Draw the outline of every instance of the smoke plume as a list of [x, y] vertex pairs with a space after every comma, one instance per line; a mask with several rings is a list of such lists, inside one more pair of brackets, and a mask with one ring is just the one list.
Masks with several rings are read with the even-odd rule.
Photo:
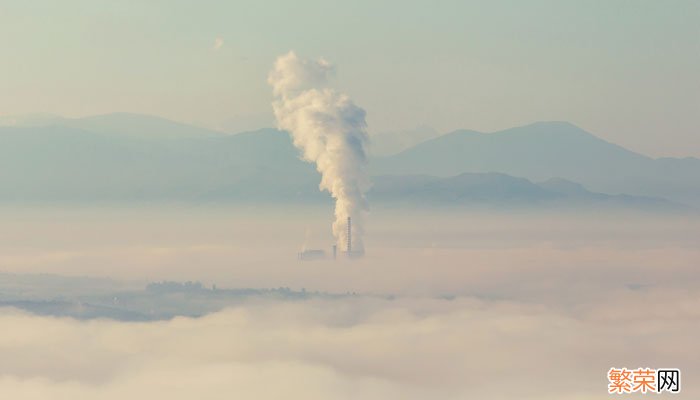
[[314, 163], [321, 176], [320, 190], [328, 190], [336, 202], [333, 232], [340, 249], [344, 249], [347, 238], [347, 218], [351, 216], [353, 228], [352, 235], [353, 250], [362, 251], [363, 215], [368, 208], [365, 195], [369, 187], [366, 152], [368, 137], [366, 132], [365, 111], [354, 104], [347, 96], [328, 87], [328, 76], [334, 68], [325, 60], [302, 60], [292, 51], [277, 59], [267, 81], [272, 86], [274, 96], [273, 107], [279, 129], [290, 132], [295, 146], [301, 150], [303, 159]]

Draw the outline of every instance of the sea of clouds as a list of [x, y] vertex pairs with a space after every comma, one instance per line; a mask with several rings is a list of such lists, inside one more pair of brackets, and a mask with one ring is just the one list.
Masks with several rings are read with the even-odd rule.
[[607, 399], [607, 370], [613, 366], [679, 367], [685, 372], [684, 395], [699, 394], [694, 373], [700, 369], [700, 354], [695, 340], [700, 328], [700, 294], [680, 289], [669, 291], [629, 290], [574, 308], [542, 303], [534, 304], [460, 297], [449, 299], [406, 297], [387, 299], [363, 296], [333, 300], [312, 299], [298, 302], [256, 301], [198, 318], [178, 317], [168, 321], [148, 322], [120, 322], [102, 319], [87, 321], [30, 315], [13, 309], [1, 309], [0, 354], [0, 393], [3, 398], [32, 399], [125, 399], [129, 398], [208, 399], [252, 398], [259, 399], [454, 399], [477, 398], [500, 399]]
[[[14, 308], [0, 308], [0, 399], [235, 399], [606, 399], [609, 367], [681, 368], [683, 376], [681, 398], [699, 398], [700, 349], [696, 344], [700, 325], [700, 285], [696, 267], [700, 256], [697, 220], [624, 216], [421, 215], [399, 212], [394, 216], [375, 211], [367, 256], [358, 262], [340, 261], [300, 262], [294, 257], [309, 225], [311, 243], [332, 243], [325, 215], [276, 213], [256, 214], [183, 210], [168, 211], [101, 210], [11, 213], [0, 231], [0, 264], [11, 274], [40, 273], [118, 277], [131, 289], [153, 279], [198, 280], [224, 287], [288, 287], [337, 293], [357, 292], [357, 296], [297, 299], [252, 298], [198, 318], [180, 317], [162, 321], [126, 322], [100, 318], [89, 320], [34, 315]], [[83, 286], [54, 287], [58, 297], [91, 289]], [[29, 290], [27, 284], [7, 288]]]

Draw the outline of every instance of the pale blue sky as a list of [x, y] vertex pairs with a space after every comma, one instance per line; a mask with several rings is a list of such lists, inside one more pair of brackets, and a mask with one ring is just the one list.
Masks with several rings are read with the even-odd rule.
[[[495, 130], [542, 120], [568, 120], [606, 139], [651, 155], [700, 156], [700, 2], [696, 1], [381, 1], [132, 1], [68, 0], [62, 1], [0, 0], [0, 116], [44, 111], [72, 117], [118, 111], [147, 113], [212, 127], [243, 129], [272, 124], [269, 89], [265, 78], [276, 56], [292, 49], [307, 57], [323, 56], [337, 65], [336, 84], [367, 110], [371, 132], [408, 129], [424, 124], [443, 131], [461, 128]], [[223, 45], [215, 50], [216, 38], [223, 40]]]

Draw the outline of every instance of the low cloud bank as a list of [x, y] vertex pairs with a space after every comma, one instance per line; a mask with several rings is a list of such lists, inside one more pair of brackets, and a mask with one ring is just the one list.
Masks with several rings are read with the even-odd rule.
[[389, 300], [363, 297], [334, 300], [312, 300], [292, 303], [260, 301], [195, 319], [179, 317], [169, 321], [134, 323], [99, 320], [91, 321], [31, 316], [12, 309], [2, 309], [0, 340], [0, 394], [1, 398], [46, 399], [204, 398], [211, 399], [249, 398], [260, 399], [453, 399], [476, 398], [503, 399], [607, 399], [606, 370], [613, 366], [679, 367], [684, 371], [683, 395], [697, 395], [697, 374], [700, 364], [695, 335], [700, 329], [700, 294], [684, 290], [662, 291], [638, 289], [612, 293], [599, 301], [576, 307], [458, 298], [451, 300], [406, 297]]

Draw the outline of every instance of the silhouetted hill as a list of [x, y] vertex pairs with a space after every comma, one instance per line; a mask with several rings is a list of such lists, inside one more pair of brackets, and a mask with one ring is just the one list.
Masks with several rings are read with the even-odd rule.
[[[95, 202], [184, 201], [188, 202], [283, 201], [330, 201], [329, 195], [318, 191], [319, 176], [314, 166], [300, 160], [288, 134], [270, 128], [230, 135], [190, 127], [157, 118], [127, 114], [113, 114], [81, 119], [82, 128], [55, 123], [55, 118], [41, 117], [54, 122], [46, 126], [20, 125], [0, 127], [0, 202]], [[488, 201], [500, 204], [537, 204], [555, 199], [581, 204], [602, 201], [601, 187], [610, 187], [609, 193], [620, 194], [624, 187], [642, 189], [628, 192], [634, 197], [606, 200], [622, 204], [645, 203], [638, 193], [659, 193], [655, 197], [686, 198], [697, 189], [700, 163], [697, 159], [652, 159], [609, 144], [567, 123], [542, 123], [492, 134], [461, 130], [423, 143], [393, 157], [371, 160], [373, 171], [392, 171], [393, 177], [377, 176], [371, 195], [373, 201], [423, 202], [464, 204]], [[571, 182], [551, 180], [538, 185], [533, 183], [558, 177], [582, 183], [586, 188]]]
[[180, 316], [198, 317], [254, 299], [290, 301], [296, 301], [317, 298], [336, 299], [356, 296], [352, 294], [338, 294], [304, 290], [296, 291], [287, 287], [271, 288], [226, 288], [206, 287], [199, 282], [178, 282], [166, 281], [149, 283], [146, 287], [136, 282], [123, 282], [99, 278], [83, 277], [73, 277], [45, 274], [40, 275], [0, 273], [0, 307], [13, 307], [33, 314], [81, 319], [111, 319], [129, 321], [142, 321], [165, 320]]
[[593, 190], [614, 194], [627, 193], [639, 195], [668, 197], [677, 201], [700, 204], [700, 160], [694, 158], [680, 159], [667, 158], [653, 159], [630, 151], [600, 139], [567, 122], [539, 122], [533, 124], [492, 133], [483, 133], [461, 130], [424, 142], [396, 155], [373, 160], [371, 169], [374, 174], [422, 174], [440, 176], [452, 176], [467, 172], [498, 172], [539, 181], [560, 177], [581, 183]]
[[394, 155], [426, 140], [439, 136], [439, 133], [432, 128], [427, 126], [421, 126], [414, 129], [408, 130], [389, 132], [385, 132], [371, 135], [369, 153], [375, 156], [383, 156]]
[[182, 138], [208, 136], [217, 136], [224, 135], [223, 133], [176, 122], [154, 116], [129, 113], [113, 113], [109, 114], [93, 116], [77, 119], [66, 120], [62, 125], [76, 128], [98, 133], [128, 135], [143, 139], [150, 138]]
[[9, 116], [0, 118], [0, 127], [53, 127], [74, 128], [102, 134], [110, 134], [122, 136], [132, 136], [136, 138], [145, 139], [179, 138], [223, 135], [223, 133], [172, 121], [164, 118], [148, 115], [121, 112], [78, 118], [65, 118], [50, 114], [31, 114], [16, 116]]
[[24, 202], [81, 201], [203, 201], [259, 199], [263, 198], [278, 199], [283, 196], [290, 200], [297, 198], [326, 198], [318, 190], [318, 175], [312, 165], [300, 161], [286, 133], [268, 129], [235, 135], [211, 135], [192, 137], [171, 137], [154, 140], [125, 135], [92, 132], [69, 127], [50, 126], [28, 128], [0, 127], [0, 201]]

